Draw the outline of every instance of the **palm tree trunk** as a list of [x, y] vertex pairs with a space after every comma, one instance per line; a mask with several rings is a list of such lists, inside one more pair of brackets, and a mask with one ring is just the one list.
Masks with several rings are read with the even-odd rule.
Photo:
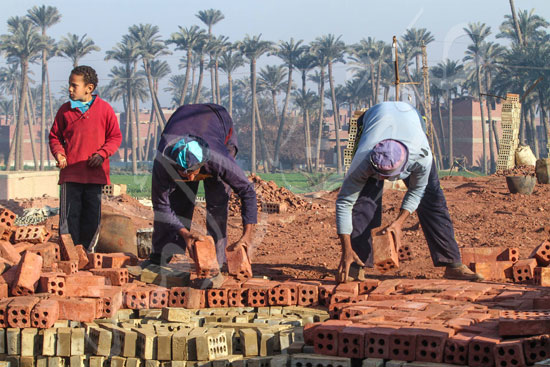
[[128, 85], [127, 86], [127, 95], [123, 99], [125, 114], [125, 123], [126, 121], [124, 132], [124, 159], [125, 165], [128, 161], [128, 151], [129, 147], [130, 127], [131, 123], [130, 116], [130, 111], [131, 105], [129, 102], [130, 89]]
[[[445, 131], [443, 126], [442, 113], [440, 100], [438, 98], [437, 103], [438, 115], [439, 129], [441, 133], [441, 147], [442, 151], [446, 151], [445, 136]], [[450, 163], [449, 166], [450, 168]]]
[[251, 81], [252, 101], [251, 112], [252, 116], [251, 127], [251, 170], [252, 174], [256, 174], [256, 123], [255, 119], [256, 115], [255, 113], [256, 99], [256, 59], [251, 59], [250, 63]]
[[204, 72], [204, 55], [202, 54], [200, 55], [199, 70], [199, 78], [197, 88], [195, 95], [194, 102], [195, 104], [199, 103], [201, 92], [202, 85]]
[[228, 80], [229, 98], [229, 114], [232, 118], [233, 102], [233, 87], [232, 76], [230, 72], [228, 72]]
[[451, 167], [454, 162], [453, 147], [453, 136], [454, 138], [453, 131], [453, 104], [451, 91], [449, 88], [447, 92], [448, 94], [448, 105], [449, 109], [448, 113], [449, 125], [449, 164]]
[[478, 90], [480, 109], [481, 118], [482, 140], [482, 165], [481, 165], [484, 174], [487, 174], [488, 169], [487, 165], [486, 142], [487, 131], [486, 127], [485, 118], [483, 107], [483, 100], [481, 84], [481, 72], [479, 64], [476, 59], [476, 72], [477, 78]]
[[166, 123], [166, 119], [160, 106], [153, 84], [150, 66], [148, 60], [144, 58], [143, 61], [143, 65], [146, 72], [147, 79], [151, 97], [154, 105], [154, 109], [162, 129], [163, 129]]
[[15, 128], [14, 132], [12, 136], [8, 153], [8, 157], [6, 159], [6, 169], [8, 172], [11, 168], [11, 164], [14, 160], [15, 152], [17, 132], [18, 127], [17, 123], [16, 112], [17, 89], [15, 84], [12, 90], [12, 124], [14, 124]]
[[[48, 94], [49, 108], [49, 112], [50, 124], [53, 124], [54, 118], [53, 105], [53, 101], [50, 84], [50, 80], [48, 68], [48, 64], [47, 63], [45, 64], [46, 70], [47, 90]], [[47, 151], [46, 155], [48, 163], [48, 166], [52, 165], [51, 164], [50, 160], [51, 154]]]
[[[311, 173], [312, 171], [312, 161], [311, 138], [309, 117], [309, 113], [308, 106], [304, 104], [303, 112], [303, 116], [305, 140], [305, 149], [306, 163], [307, 171]], [[304, 98], [305, 103], [306, 87], [306, 73], [305, 69], [302, 73], [302, 95]]]
[[273, 105], [275, 121], [279, 121], [279, 118], [277, 110], [277, 104], [276, 95], [275, 91], [271, 91], [272, 101], [272, 105]]
[[42, 62], [41, 85], [41, 110], [40, 137], [40, 171], [44, 171], [44, 163], [46, 155], [45, 144], [45, 133], [46, 125], [45, 123], [46, 117], [46, 65], [47, 61], [46, 56], [46, 50], [42, 50]]
[[217, 100], [216, 90], [215, 83], [214, 66], [212, 63], [212, 59], [210, 59], [210, 71], [211, 87], [212, 103], [218, 103]]
[[128, 120], [130, 127], [129, 126], [131, 137], [131, 156], [132, 170], [132, 174], [137, 174], [137, 137], [135, 125], [134, 126], [132, 117], [133, 111], [133, 101], [134, 99], [132, 90], [130, 88], [129, 92], [128, 99], [130, 103], [128, 110], [129, 112], [129, 116]]
[[[374, 98], [375, 96], [374, 102], [375, 106], [378, 102], [379, 92], [381, 82], [382, 66], [382, 56], [379, 60], [378, 63], [377, 78], [375, 91]], [[381, 56], [384, 54], [382, 52], [382, 54]]]
[[319, 126], [317, 139], [316, 156], [316, 161], [315, 166], [317, 173], [320, 169], [320, 156], [322, 137], [322, 133], [324, 121], [324, 83], [325, 73], [324, 68], [325, 67], [321, 66], [320, 74], [321, 80], [320, 78], [319, 94], [320, 98], [319, 119]]
[[193, 101], [193, 99], [195, 91], [195, 72], [196, 67], [194, 63], [193, 62], [192, 69], [191, 87], [191, 90], [189, 94], [189, 100], [192, 101]]
[[545, 133], [543, 141], [546, 141], [546, 146], [542, 150], [546, 153], [546, 157], [549, 157], [549, 153], [547, 147], [549, 143], [549, 136], [550, 128], [549, 123], [546, 118], [546, 115], [544, 105], [544, 96], [542, 91], [539, 87], [538, 90], [539, 102], [540, 118], [540, 122], [541, 124], [544, 128], [544, 133]]
[[[496, 136], [496, 132], [494, 129], [494, 124], [492, 119], [491, 104], [490, 97], [486, 97], [486, 104], [488, 116], [489, 126], [489, 143], [490, 165], [490, 172], [494, 173], [496, 169], [497, 152], [495, 155], [494, 138]], [[485, 90], [489, 93], [491, 86], [491, 78], [490, 71], [486, 71], [484, 81], [485, 79]]]
[[140, 127], [139, 114], [139, 102], [138, 98], [134, 94], [134, 115], [135, 119], [136, 139], [136, 159], [138, 161], [142, 161], [141, 143], [139, 127]]
[[336, 143], [337, 155], [337, 173], [340, 174], [342, 173], [342, 156], [341, 158], [342, 153], [340, 147], [340, 123], [339, 118], [336, 98], [335, 94], [334, 83], [332, 72], [332, 61], [328, 61], [328, 66], [329, 82], [331, 90], [331, 97], [335, 126]]
[[30, 102], [30, 92], [29, 94], [26, 105], [26, 109], [27, 117], [28, 117], [27, 122], [29, 137], [34, 165], [34, 169], [37, 170], [39, 167], [37, 158], [35, 150], [34, 136], [33, 133], [32, 126], [34, 123], [33, 113], [31, 109]]
[[[414, 84], [410, 84], [412, 86], [414, 94], [415, 94], [416, 106], [417, 110], [421, 111], [424, 115], [425, 114], [424, 107], [423, 103], [419, 103], [422, 101], [422, 98], [419, 91], [417, 86]], [[406, 64], [404, 68], [408, 79], [410, 83], [414, 82], [413, 81], [410, 71], [407, 65]]]
[[523, 37], [519, 23], [516, 13], [515, 9], [514, 0], [509, 0], [510, 5], [511, 9], [512, 17], [514, 24], [514, 25], [518, 39], [518, 43], [522, 46], [526, 46], [526, 43], [524, 38]]
[[261, 117], [257, 101], [256, 99], [255, 110], [257, 117], [258, 133], [260, 140], [261, 152], [264, 164], [263, 165], [264, 173], [268, 173], [271, 160], [269, 153], [267, 149], [267, 145], [265, 140], [263, 127], [261, 119]]
[[[28, 89], [28, 105], [27, 107], [29, 111], [30, 109], [29, 124], [29, 132], [31, 135], [31, 144], [33, 151], [34, 152], [36, 152], [34, 139], [34, 135], [32, 135], [31, 121], [32, 121], [32, 125], [37, 125], [36, 112], [36, 108], [30, 89]], [[39, 158], [38, 154], [34, 153], [33, 153], [34, 166], [34, 170], [39, 170], [39, 163], [40, 163], [38, 159]]]
[[21, 80], [20, 99], [19, 101], [17, 122], [18, 126], [17, 133], [17, 142], [15, 148], [15, 158], [16, 170], [22, 170], [24, 162], [23, 151], [23, 132], [25, 113], [25, 107], [27, 102], [28, 78], [28, 59], [21, 59]]
[[152, 141], [151, 129], [153, 124], [152, 121], [152, 113], [151, 113], [146, 135], [146, 139], [145, 146], [143, 154], [143, 160], [147, 161], [148, 159], [149, 161], [149, 155], [150, 157], [149, 151], [151, 147], [151, 139]]
[[[528, 130], [530, 131], [530, 138], [533, 147], [534, 145], [535, 155], [540, 158], [540, 146], [538, 138], [536, 131], [535, 122], [535, 113], [533, 104], [531, 104], [529, 108], [529, 112], [530, 116], [529, 121], [529, 126]], [[527, 115], [526, 117], [526, 123], [527, 121]]]
[[279, 166], [279, 158], [281, 145], [281, 141], [283, 133], [286, 115], [289, 102], [292, 85], [292, 72], [293, 68], [291, 63], [288, 65], [288, 73], [287, 88], [283, 108], [280, 119], [277, 118], [276, 105], [275, 108], [275, 112], [276, 120], [279, 120], [279, 126], [275, 143], [274, 160], [274, 165]]
[[187, 92], [188, 86], [189, 81], [190, 71], [192, 67], [192, 50], [190, 47], [187, 51], [187, 63], [185, 75], [185, 79], [182, 93], [179, 104], [180, 106], [184, 104]]
[[374, 68], [375, 66], [373, 62], [371, 62], [370, 67], [370, 72], [371, 92], [371, 104], [369, 105], [373, 106], [375, 103], [375, 92], [376, 88]]
[[215, 83], [216, 87], [217, 103], [221, 105], [221, 95], [220, 91], [219, 74], [219, 62], [217, 57], [216, 56], [215, 63]]

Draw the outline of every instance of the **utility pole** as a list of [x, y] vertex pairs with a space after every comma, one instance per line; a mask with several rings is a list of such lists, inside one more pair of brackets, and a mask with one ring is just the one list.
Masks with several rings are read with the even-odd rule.
[[399, 75], [398, 54], [397, 39], [395, 35], [393, 36], [392, 45], [392, 61], [394, 62], [395, 74], [395, 100], [399, 102], [399, 86], [400, 82]]
[[429, 69], [427, 63], [427, 54], [426, 47], [424, 41], [422, 41], [422, 47], [421, 45], [422, 55], [422, 70], [423, 80], [424, 102], [424, 110], [425, 112], [427, 136], [428, 136], [432, 152], [435, 152], [434, 147], [434, 135], [435, 133], [433, 128], [431, 106], [430, 86], [429, 81]]

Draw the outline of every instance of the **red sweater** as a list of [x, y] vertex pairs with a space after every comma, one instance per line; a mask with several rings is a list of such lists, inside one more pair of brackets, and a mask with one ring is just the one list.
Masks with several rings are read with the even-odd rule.
[[[55, 157], [58, 152], [65, 155], [67, 159], [67, 167], [60, 171], [59, 185], [66, 182], [100, 184], [110, 184], [109, 169], [109, 157], [116, 152], [121, 143], [122, 138], [116, 115], [110, 105], [97, 96], [89, 109], [84, 114], [78, 108], [72, 109], [69, 102], [62, 105], [57, 114], [49, 135], [50, 150]], [[87, 160], [95, 153], [100, 154], [104, 159], [102, 166], [94, 168], [87, 166]]]

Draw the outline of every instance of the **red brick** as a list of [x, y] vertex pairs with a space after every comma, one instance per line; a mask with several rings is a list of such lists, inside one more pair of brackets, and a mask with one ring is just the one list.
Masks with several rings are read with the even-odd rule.
[[8, 241], [9, 243], [11, 236], [12, 238], [12, 228], [5, 225], [1, 225], [0, 223], [0, 241]]
[[105, 284], [107, 285], [120, 286], [126, 283], [128, 283], [129, 279], [129, 274], [127, 268], [115, 268], [111, 269], [89, 269], [95, 275], [101, 276], [105, 278]]
[[223, 289], [208, 289], [206, 292], [207, 301], [208, 307], [216, 308], [223, 307], [228, 307], [228, 297], [227, 290]]
[[129, 254], [121, 253], [112, 253], [103, 255], [102, 268], [122, 268], [126, 266], [136, 265], [137, 263], [135, 256]]
[[105, 254], [97, 253], [88, 253], [88, 261], [87, 269], [100, 269], [104, 266], [102, 264], [103, 260], [103, 255]]
[[536, 267], [534, 270], [534, 276], [533, 274], [534, 282], [535, 284], [546, 287], [550, 286], [550, 268], [544, 267]]
[[534, 269], [537, 265], [537, 259], [523, 259], [525, 260], [520, 260], [515, 263], [513, 267], [514, 277], [515, 282], [533, 282]]
[[277, 306], [288, 306], [293, 305], [291, 293], [291, 288], [280, 285], [269, 289], [268, 294], [268, 301], [269, 305]]
[[113, 317], [116, 313], [123, 305], [123, 293], [121, 287], [115, 287], [105, 286], [103, 294], [104, 312], [104, 316], [108, 318]]
[[503, 261], [517, 261], [519, 258], [519, 252], [517, 248], [506, 249], [502, 247], [465, 247], [460, 249], [462, 261], [464, 264], [470, 267], [472, 263], [490, 262]]
[[229, 274], [234, 276], [238, 279], [244, 279], [251, 278], [253, 274], [250, 261], [248, 254], [246, 250], [243, 246], [236, 246], [232, 251], [228, 250], [229, 246], [225, 251], [226, 256], [228, 271]]
[[48, 243], [34, 245], [33, 247], [28, 249], [27, 252], [31, 252], [36, 254], [42, 257], [43, 261], [43, 268], [51, 268], [54, 263], [57, 262], [58, 250], [59, 252], [57, 245], [50, 242], [46, 242]]
[[243, 307], [247, 306], [248, 302], [247, 299], [248, 293], [248, 289], [244, 288], [229, 288], [227, 289], [228, 299], [228, 303], [229, 307]]
[[105, 278], [101, 276], [92, 275], [88, 273], [83, 272], [79, 272], [73, 275], [67, 275], [65, 279], [66, 283], [65, 289], [68, 296], [77, 297], [89, 297], [98, 298], [103, 296], [103, 291], [105, 283]]
[[507, 248], [498, 256], [497, 261], [510, 261], [515, 262], [519, 260], [519, 248]]
[[76, 260], [71, 260], [67, 261], [58, 261], [57, 264], [59, 271], [64, 273], [68, 275], [74, 274], [78, 272], [78, 261]]
[[95, 309], [95, 318], [98, 319], [104, 317], [104, 299], [102, 298], [80, 298], [85, 302], [87, 302], [90, 306], [91, 307]]
[[148, 309], [150, 301], [149, 299], [150, 289], [143, 287], [139, 287], [134, 289], [126, 291], [125, 296], [125, 304], [126, 308], [133, 309]]
[[390, 344], [389, 349], [389, 358], [392, 359], [406, 361], [411, 361], [415, 360], [417, 329], [402, 328], [396, 330], [390, 335], [389, 340]]
[[314, 344], [315, 330], [322, 325], [324, 324], [320, 322], [316, 322], [314, 323], [310, 323], [306, 324], [303, 328], [303, 338], [306, 345], [310, 345], [313, 346]]
[[59, 303], [55, 300], [46, 299], [42, 299], [36, 304], [32, 310], [31, 315], [31, 319], [32, 327], [37, 328], [51, 328], [58, 319], [59, 317]]
[[169, 307], [184, 307], [185, 303], [185, 298], [188, 291], [188, 287], [173, 287], [170, 289], [169, 296]]
[[297, 305], [298, 303], [298, 288], [300, 284], [299, 282], [293, 281], [286, 281], [282, 283], [281, 282], [280, 286], [289, 288], [290, 292], [290, 304], [293, 305]]
[[501, 311], [499, 320], [498, 321], [498, 334], [501, 336], [526, 336], [544, 334], [550, 329], [550, 312], [542, 311], [525, 312], [507, 311]]
[[439, 363], [443, 362], [446, 340], [455, 332], [448, 332], [426, 329], [420, 329], [417, 335], [416, 354], [416, 360], [426, 362]]
[[248, 289], [248, 294], [247, 301], [249, 307], [264, 307], [268, 305], [267, 297], [268, 297], [269, 288], [263, 287], [252, 287]]
[[0, 257], [1, 257], [6, 260], [12, 265], [18, 264], [21, 258], [21, 256], [18, 251], [14, 248], [12, 244], [7, 241], [0, 241]]
[[341, 283], [337, 285], [332, 294], [337, 293], [347, 293], [352, 295], [355, 296], [359, 294], [359, 282], [350, 282], [346, 283]]
[[7, 298], [9, 295], [9, 288], [7, 283], [0, 283], [0, 299], [5, 298]]
[[35, 246], [35, 244], [30, 242], [18, 242], [13, 245], [14, 248], [21, 254], [34, 246]]
[[368, 280], [360, 281], [358, 285], [359, 289], [359, 294], [367, 294], [371, 292], [376, 289], [379, 285], [380, 281], [376, 279], [366, 279]]
[[16, 265], [10, 268], [6, 271], [0, 276], [0, 283], [6, 283], [7, 285], [11, 287], [16, 278], [16, 277], [19, 267], [20, 266]]
[[365, 353], [364, 349], [365, 345], [365, 337], [367, 328], [359, 326], [349, 326], [351, 327], [346, 327], [339, 332], [338, 337], [338, 356], [342, 357], [353, 358], [365, 358]]
[[70, 234], [60, 234], [60, 249], [61, 259], [65, 261], [76, 261], [78, 264], [79, 257], [74, 244], [72, 238]]
[[314, 306], [318, 305], [319, 301], [319, 289], [318, 285], [304, 282], [298, 285], [298, 305], [303, 306]]
[[0, 326], [1, 328], [5, 328], [9, 327], [7, 320], [8, 312], [7, 313], [7, 308], [9, 304], [15, 298], [3, 298], [5, 299], [0, 299]]
[[514, 262], [510, 261], [498, 261], [496, 262], [473, 263], [473, 266], [472, 270], [481, 275], [487, 280], [500, 280], [513, 279], [513, 270]]
[[186, 308], [195, 309], [204, 308], [206, 304], [205, 295], [205, 291], [201, 289], [188, 288], [184, 297], [184, 307]]
[[522, 342], [521, 340], [507, 340], [499, 343], [495, 348], [495, 362], [496, 366], [517, 366], [522, 367], [526, 366]]
[[41, 243], [45, 242], [49, 238], [49, 234], [46, 229], [44, 225], [33, 225], [29, 226], [21, 226], [16, 228], [14, 236], [14, 242], [22, 242]]
[[19, 328], [27, 328], [31, 327], [31, 312], [33, 308], [39, 300], [39, 298], [30, 296], [21, 296], [15, 298], [8, 304], [7, 309], [7, 322], [10, 327]]
[[198, 275], [203, 276], [207, 276], [214, 275], [219, 273], [219, 265], [217, 261], [215, 244], [213, 238], [210, 236], [201, 236], [201, 239], [199, 241], [195, 241], [193, 247], [193, 252], [196, 271]]
[[537, 261], [539, 266], [546, 266], [550, 265], [550, 241], [546, 240], [534, 249], [532, 253], [529, 257], [534, 257]]
[[468, 353], [469, 361], [468, 366], [473, 367], [482, 367], [493, 366], [495, 363], [495, 359], [494, 355], [495, 347], [499, 344], [500, 340], [498, 339], [479, 336], [474, 336], [471, 340], [469, 344], [469, 349]]
[[149, 308], [153, 309], [155, 308], [159, 308], [168, 307], [169, 294], [169, 290], [167, 288], [161, 287], [156, 287], [150, 291], [150, 299]]
[[340, 319], [349, 319], [354, 317], [367, 315], [377, 310], [377, 308], [373, 307], [358, 305], [350, 305], [341, 310], [340, 315]]
[[12, 284], [11, 293], [16, 296], [27, 295], [34, 293], [41, 275], [42, 263], [42, 257], [34, 253], [29, 252], [23, 255], [19, 264], [15, 279]]
[[338, 336], [340, 331], [344, 329], [345, 326], [340, 326], [323, 324], [315, 329], [314, 336], [314, 350], [316, 354], [320, 354], [334, 356], [338, 355]]
[[526, 362], [530, 365], [543, 360], [547, 359], [550, 355], [550, 336], [546, 334], [546, 335], [537, 336], [523, 339], [523, 346], [524, 354]]
[[319, 286], [319, 302], [321, 305], [328, 306], [330, 303], [331, 297], [337, 285], [333, 284], [324, 284]]
[[470, 341], [474, 335], [472, 334], [457, 334], [447, 339], [445, 346], [444, 355], [444, 362], [452, 364], [464, 365], [468, 363], [468, 353], [469, 345]]
[[71, 320], [83, 322], [91, 322], [97, 318], [97, 313], [95, 301], [92, 304], [89, 299], [81, 298], [56, 298], [59, 304], [59, 320]]
[[412, 252], [409, 246], [407, 245], [401, 245], [398, 249], [399, 262], [400, 261], [408, 261], [412, 260]]
[[367, 330], [365, 340], [365, 353], [368, 358], [380, 358], [387, 359], [389, 358], [390, 336], [395, 330], [395, 328], [381, 327], [375, 327]]
[[42, 273], [42, 274], [39, 280], [38, 291], [45, 293], [49, 293], [60, 296], [66, 296], [65, 287], [65, 274], [55, 273]]
[[353, 296], [354, 298], [354, 295], [349, 293], [343, 293], [337, 292], [339, 293], [335, 293], [331, 296], [330, 305], [340, 303], [348, 303]]
[[13, 228], [14, 226], [15, 221], [17, 217], [14, 213], [6, 208], [0, 208], [0, 226], [4, 226], [8, 228]]
[[88, 254], [86, 250], [83, 245], [77, 245], [76, 244], [75, 249], [78, 255], [79, 260], [78, 263], [78, 270], [85, 269], [89, 263]]
[[374, 267], [379, 271], [383, 273], [395, 269], [399, 267], [399, 257], [396, 249], [400, 247], [393, 233], [388, 231], [384, 234], [382, 233], [384, 228], [380, 227], [371, 230], [372, 237], [372, 248]]

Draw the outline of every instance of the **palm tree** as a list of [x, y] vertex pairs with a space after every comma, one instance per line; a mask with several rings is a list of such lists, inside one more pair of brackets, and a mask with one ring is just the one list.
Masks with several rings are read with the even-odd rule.
[[463, 70], [463, 65], [459, 64], [459, 62], [447, 59], [443, 62], [438, 64], [431, 69], [434, 77], [434, 82], [438, 83], [441, 89], [446, 91], [447, 96], [448, 114], [448, 122], [449, 140], [448, 147], [449, 165], [452, 165], [454, 161], [453, 142], [454, 138], [453, 131], [453, 92], [456, 94], [457, 85], [460, 83]]
[[196, 17], [204, 23], [208, 28], [208, 35], [210, 36], [212, 33], [212, 26], [216, 24], [225, 18], [223, 14], [220, 10], [210, 9], [206, 9], [208, 10], [203, 10], [199, 11], [196, 15]]
[[325, 73], [325, 68], [328, 62], [325, 55], [316, 51], [317, 50], [309, 49], [315, 56], [316, 61], [315, 62], [320, 69], [319, 71], [315, 71], [314, 75], [310, 75], [308, 79], [315, 82], [318, 86], [319, 102], [319, 109], [318, 118], [319, 118], [316, 150], [315, 167], [317, 172], [320, 168], [320, 155], [322, 136], [324, 121], [324, 101], [325, 97], [324, 90], [325, 83], [328, 78]]
[[256, 85], [256, 62], [259, 57], [271, 50], [273, 42], [261, 40], [261, 33], [260, 35], [252, 36], [246, 35], [244, 39], [238, 43], [238, 47], [243, 56], [249, 60], [250, 66], [250, 77], [251, 83], [252, 103], [251, 108], [252, 114], [251, 129], [252, 133], [251, 162], [251, 169], [252, 173], [256, 174], [256, 141], [255, 137], [256, 127], [256, 115], [254, 112], [257, 104]]
[[419, 76], [420, 72], [420, 58], [422, 53], [421, 49], [423, 44], [427, 46], [427, 45], [435, 40], [432, 34], [425, 28], [415, 29], [417, 28], [409, 28], [402, 37], [403, 41], [408, 42], [412, 49], [412, 57], [415, 57], [416, 72]]
[[172, 107], [174, 108], [178, 107], [179, 102], [183, 93], [183, 87], [185, 83], [185, 74], [177, 74], [171, 76], [167, 82], [168, 86], [164, 88], [164, 92], [170, 92], [172, 96]]
[[484, 41], [491, 33], [490, 27], [483, 23], [475, 22], [477, 23], [469, 23], [468, 27], [463, 29], [470, 38], [472, 42], [467, 48], [466, 55], [463, 60], [466, 61], [471, 61], [475, 64], [477, 87], [477, 91], [479, 96], [479, 100], [481, 113], [482, 137], [482, 145], [483, 149], [482, 158], [482, 168], [484, 173], [488, 172], [487, 165], [486, 143], [487, 129], [485, 119], [483, 105], [483, 100], [481, 84], [481, 48]]
[[284, 105], [279, 122], [279, 126], [275, 143], [274, 158], [274, 165], [279, 166], [279, 155], [282, 144], [281, 143], [285, 122], [292, 86], [292, 73], [294, 66], [294, 64], [299, 56], [308, 48], [302, 46], [303, 40], [299, 40], [295, 42], [292, 37], [289, 41], [280, 41], [278, 46], [274, 54], [284, 61], [286, 67], [288, 70], [288, 79], [286, 85], [287, 85]]
[[339, 62], [345, 63], [344, 56], [346, 48], [345, 43], [340, 40], [341, 36], [335, 37], [332, 33], [318, 38], [311, 44], [316, 53], [322, 55], [326, 58], [329, 77], [329, 82], [331, 90], [331, 97], [334, 117], [336, 138], [337, 162], [337, 173], [342, 174], [342, 153], [340, 147], [340, 131], [339, 111], [336, 99], [333, 74], [333, 69], [332, 67], [334, 63]]
[[[153, 82], [153, 86], [155, 91], [155, 95], [158, 95], [159, 81], [163, 78], [169, 75], [171, 71], [167, 61], [155, 60], [150, 61], [150, 67], [151, 75]], [[159, 129], [156, 125], [157, 120], [155, 119], [153, 124], [149, 123], [147, 134], [147, 141], [145, 149], [145, 154], [148, 156], [154, 152], [151, 148], [156, 146], [158, 137]], [[151, 137], [151, 125], [155, 126], [154, 127], [153, 134]], [[151, 138], [153, 139], [151, 144]]]
[[[519, 11], [519, 19], [516, 19], [515, 14], [509, 15], [505, 15], [505, 20], [500, 27], [500, 33], [495, 37], [500, 38], [505, 38], [523, 47], [527, 46], [540, 41], [547, 35], [544, 29], [550, 26], [550, 23], [541, 16], [534, 14], [534, 8], [530, 11]], [[518, 43], [518, 37], [520, 40]]]
[[199, 60], [199, 75], [197, 85], [196, 92], [194, 96], [193, 103], [199, 103], [201, 95], [202, 86], [204, 74], [204, 66], [205, 62], [204, 57], [205, 53], [208, 52], [208, 49], [211, 44], [209, 39], [207, 37], [203, 37], [196, 43], [193, 50], [195, 54]]
[[21, 72], [20, 93], [18, 108], [16, 130], [14, 150], [10, 149], [6, 169], [10, 171], [11, 160], [15, 154], [15, 170], [23, 170], [23, 139], [24, 113], [27, 101], [28, 87], [28, 74], [29, 62], [38, 56], [44, 46], [44, 40], [34, 25], [29, 19], [20, 17], [12, 17], [8, 19], [8, 29], [9, 33], [0, 36], [0, 50], [9, 58], [13, 58], [18, 60]]
[[307, 171], [312, 172], [313, 168], [312, 155], [312, 151], [310, 127], [310, 114], [314, 113], [314, 111], [318, 102], [318, 98], [313, 92], [309, 91], [305, 92], [303, 90], [293, 92], [294, 102], [302, 111], [302, 115], [304, 127], [305, 151], [306, 163]]
[[275, 120], [277, 121], [279, 120], [277, 108], [277, 95], [286, 89], [286, 82], [285, 84], [286, 72], [284, 66], [280, 65], [274, 66], [267, 65], [264, 69], [260, 70], [259, 75], [258, 84], [263, 90], [270, 91], [273, 105]]
[[210, 55], [210, 66], [209, 64], [211, 79], [212, 99], [214, 103], [218, 103], [217, 98], [219, 93], [217, 93], [215, 70], [217, 70], [217, 58], [221, 51], [217, 47], [223, 47], [227, 42], [227, 38], [215, 40], [212, 36], [212, 27], [225, 18], [223, 14], [220, 10], [210, 9], [199, 11], [195, 16], [204, 23], [208, 28], [208, 39], [210, 43], [209, 51]]
[[160, 36], [158, 26], [147, 24], [141, 24], [137, 25], [133, 25], [129, 27], [129, 33], [128, 37], [135, 43], [137, 53], [142, 60], [147, 79], [151, 97], [158, 120], [161, 125], [161, 129], [163, 129], [166, 123], [166, 119], [161, 108], [153, 83], [153, 79], [151, 73], [151, 61], [160, 56], [170, 54]]
[[81, 37], [75, 34], [68, 33], [66, 37], [62, 37], [62, 38], [59, 44], [59, 50], [61, 55], [73, 61], [73, 68], [77, 67], [81, 58], [90, 53], [94, 51], [100, 51], [100, 48], [96, 45], [95, 45], [94, 41], [85, 34]]
[[236, 52], [231, 48], [229, 48], [221, 54], [219, 65], [220, 69], [226, 73], [228, 78], [229, 108], [228, 110], [231, 117], [233, 113], [233, 84], [232, 75], [235, 71], [235, 70], [244, 65], [244, 59], [240, 53]]
[[195, 25], [193, 26], [184, 28], [179, 26], [180, 31], [172, 34], [170, 39], [165, 42], [168, 44], [176, 44], [176, 50], [181, 50], [186, 51], [186, 59], [187, 63], [182, 94], [178, 104], [182, 106], [185, 102], [185, 98], [187, 94], [188, 85], [189, 83], [190, 71], [192, 67], [193, 51], [197, 44], [205, 35], [205, 31]]
[[[51, 6], [41, 5], [40, 7], [35, 6], [28, 11], [27, 16], [33, 23], [33, 24], [41, 29], [42, 38], [47, 38], [46, 30], [60, 21], [61, 15], [56, 7]], [[41, 108], [41, 117], [40, 140], [40, 153], [39, 157], [40, 161], [40, 170], [44, 170], [44, 163], [46, 155], [45, 133], [46, 127], [45, 123], [46, 119], [46, 90], [47, 68], [47, 59], [48, 49], [44, 48], [42, 51], [42, 72], [41, 79], [42, 77]]]
[[218, 73], [219, 65], [219, 56], [225, 49], [232, 44], [228, 41], [228, 37], [220, 35], [218, 38], [211, 37], [209, 41], [208, 53], [210, 58], [209, 66], [211, 78], [211, 89], [212, 99], [213, 103], [220, 103], [219, 99], [219, 77]]

